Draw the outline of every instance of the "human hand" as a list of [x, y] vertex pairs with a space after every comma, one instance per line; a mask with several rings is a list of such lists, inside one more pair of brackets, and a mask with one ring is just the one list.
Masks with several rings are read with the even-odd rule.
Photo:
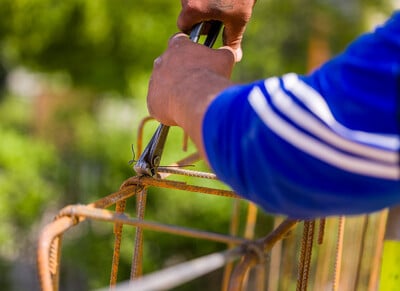
[[235, 51], [235, 58], [237, 62], [241, 60], [242, 56], [241, 42], [242, 40], [246, 25], [250, 19], [254, 5], [257, 0], [181, 0], [182, 8], [177, 23], [179, 29], [188, 34], [197, 23], [213, 20], [218, 20], [224, 23], [223, 44], [230, 47]]
[[231, 48], [227, 47], [219, 49], [211, 49], [205, 46], [195, 43], [188, 39], [186, 35], [179, 34], [170, 39], [167, 49], [164, 54], [155, 60], [153, 71], [149, 84], [147, 100], [148, 109], [151, 115], [163, 124], [171, 126], [177, 125], [183, 128], [196, 144], [201, 152], [202, 145], [201, 134], [201, 127], [203, 118], [209, 104], [221, 91], [232, 84], [229, 78], [235, 61], [234, 57], [234, 53]]

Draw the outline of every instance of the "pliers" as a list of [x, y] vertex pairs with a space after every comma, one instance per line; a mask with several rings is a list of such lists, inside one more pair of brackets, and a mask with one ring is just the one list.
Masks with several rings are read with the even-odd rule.
[[[134, 169], [138, 176], [149, 176], [156, 177], [158, 168], [160, 163], [165, 143], [169, 130], [169, 126], [160, 123], [160, 124], [153, 135], [150, 141], [137, 161], [134, 166]], [[222, 23], [218, 21], [211, 21], [207, 22], [210, 26], [207, 36], [204, 42], [204, 45], [211, 48], [214, 44], [222, 27]], [[202, 22], [196, 25], [192, 30], [190, 34], [190, 39], [194, 42], [199, 43], [201, 33], [206, 23]]]

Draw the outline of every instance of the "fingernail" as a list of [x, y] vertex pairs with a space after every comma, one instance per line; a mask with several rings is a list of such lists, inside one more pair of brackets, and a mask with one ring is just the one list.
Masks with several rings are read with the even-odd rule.
[[162, 60], [161, 56], [157, 58], [156, 58], [153, 63], [153, 65], [154, 67], [162, 65], [161, 64]]
[[185, 38], [189, 37], [185, 34], [181, 32], [179, 32], [175, 34], [170, 38], [173, 39], [181, 37], [187, 37]]
[[240, 62], [242, 58], [243, 55], [242, 50], [243, 49], [239, 48], [235, 50], [235, 62]]

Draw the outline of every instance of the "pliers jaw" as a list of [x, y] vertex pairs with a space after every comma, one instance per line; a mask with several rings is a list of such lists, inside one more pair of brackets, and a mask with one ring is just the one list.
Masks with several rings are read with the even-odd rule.
[[162, 124], [160, 124], [156, 130], [153, 136], [138, 160], [134, 166], [135, 172], [140, 176], [144, 175], [153, 177], [157, 176], [157, 170], [159, 165], [169, 129], [169, 127]]
[[155, 170], [149, 163], [142, 161], [137, 161], [133, 168], [135, 168], [134, 169], [138, 176], [151, 176], [155, 175]]

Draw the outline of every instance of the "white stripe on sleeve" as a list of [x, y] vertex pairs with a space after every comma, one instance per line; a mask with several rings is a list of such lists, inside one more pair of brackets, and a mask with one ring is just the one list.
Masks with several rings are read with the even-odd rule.
[[[293, 101], [291, 97], [284, 92], [280, 86], [278, 78], [270, 78], [265, 81], [264, 84], [269, 94], [270, 94], [272, 103], [286, 116], [299, 126], [313, 134], [319, 138], [324, 142], [342, 150], [347, 151], [353, 154], [362, 156], [379, 161], [398, 164], [398, 154], [397, 152], [385, 150], [361, 144], [345, 138], [333, 131], [312, 114], [305, 110], [295, 102]], [[315, 99], [317, 105], [311, 104], [311, 107], [326, 113], [325, 116], [329, 116], [329, 109], [324, 111], [324, 104], [320, 102], [320, 99]]]
[[331, 129], [347, 139], [376, 146], [394, 151], [399, 151], [400, 147], [400, 137], [395, 135], [383, 134], [376, 134], [362, 131], [352, 130], [339, 123], [334, 117], [323, 97], [314, 89], [299, 79], [297, 75], [293, 73], [282, 76], [284, 87], [300, 100], [305, 106], [328, 125]]
[[331, 165], [350, 172], [380, 178], [395, 180], [399, 179], [399, 170], [398, 165], [386, 164], [363, 159], [346, 154], [324, 144], [312, 137], [304, 133], [283, 119], [277, 114], [273, 110], [268, 103], [259, 87], [255, 87], [250, 93], [248, 97], [249, 103], [263, 122], [267, 126], [275, 133], [287, 142], [306, 153], [314, 157]]

